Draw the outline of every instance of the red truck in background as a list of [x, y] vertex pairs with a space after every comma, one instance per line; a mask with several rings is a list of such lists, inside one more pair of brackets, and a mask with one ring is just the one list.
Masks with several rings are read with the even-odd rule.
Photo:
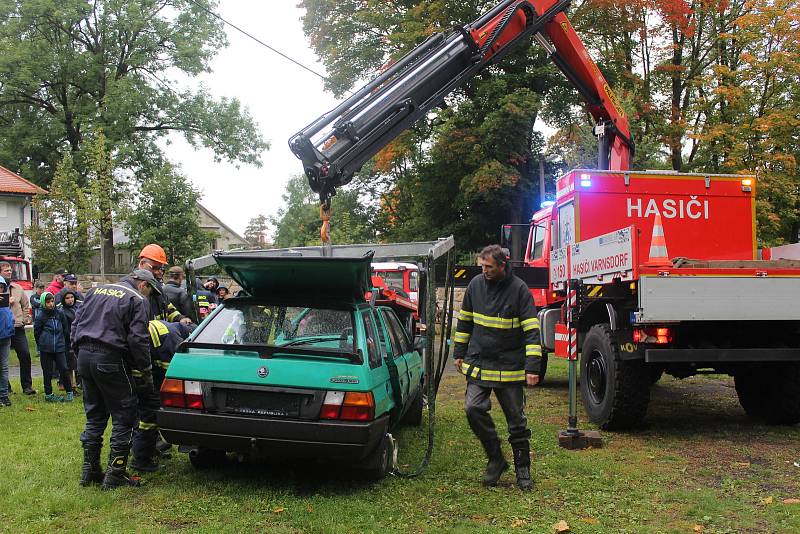
[[[706, 372], [734, 375], [739, 400], [748, 414], [771, 423], [796, 424], [800, 419], [800, 262], [790, 260], [757, 261], [755, 203], [757, 184], [752, 176], [684, 174], [669, 171], [630, 171], [634, 145], [625, 111], [565, 16], [569, 0], [502, 0], [471, 24], [430, 37], [328, 113], [320, 117], [289, 139], [290, 148], [302, 162], [310, 186], [319, 196], [324, 211], [338, 188], [350, 182], [362, 165], [465, 82], [506, 55], [517, 44], [532, 39], [539, 43], [584, 99], [596, 125], [599, 170], [575, 170], [558, 179], [555, 205], [534, 214], [529, 227], [524, 266], [516, 271], [530, 287], [538, 307], [545, 349], [580, 358], [580, 385], [589, 418], [606, 430], [636, 426], [646, 415], [651, 385], [665, 372], [680, 378]], [[467, 281], [468, 268], [456, 267], [456, 281]]]
[[[733, 375], [740, 403], [749, 415], [775, 425], [800, 423], [800, 287], [800, 260], [757, 260], [755, 213], [756, 182], [754, 176], [685, 174], [657, 171], [618, 171], [574, 170], [557, 180], [556, 203], [532, 216], [524, 264], [549, 282], [530, 288], [538, 307], [544, 347], [562, 357], [569, 357], [565, 304], [573, 307], [574, 353], [580, 352], [580, 385], [585, 409], [591, 420], [606, 429], [628, 428], [640, 422], [646, 414], [650, 388], [664, 372], [679, 378], [708, 373]], [[575, 297], [567, 299], [568, 280]]]
[[25, 257], [22, 236], [18, 230], [11, 232], [0, 232], [0, 261], [7, 262], [11, 265], [13, 273], [13, 280], [19, 284], [28, 294], [33, 290], [33, 276], [31, 264]]

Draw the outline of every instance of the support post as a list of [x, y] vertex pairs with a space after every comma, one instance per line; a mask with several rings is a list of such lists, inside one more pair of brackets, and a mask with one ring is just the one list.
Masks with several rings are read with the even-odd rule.
[[598, 448], [602, 446], [601, 435], [596, 431], [582, 431], [578, 429], [577, 404], [577, 355], [578, 293], [581, 288], [581, 282], [570, 278], [567, 282], [566, 319], [568, 335], [568, 356], [569, 401], [568, 428], [559, 432], [559, 445], [563, 448], [578, 450], [593, 447]]

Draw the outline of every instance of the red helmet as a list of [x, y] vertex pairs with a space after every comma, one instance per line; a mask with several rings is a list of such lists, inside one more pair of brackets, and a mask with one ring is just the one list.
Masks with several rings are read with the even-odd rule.
[[167, 257], [165, 252], [163, 248], [156, 244], [151, 244], [146, 245], [141, 251], [139, 255], [139, 259], [145, 258], [164, 265], [168, 263]]

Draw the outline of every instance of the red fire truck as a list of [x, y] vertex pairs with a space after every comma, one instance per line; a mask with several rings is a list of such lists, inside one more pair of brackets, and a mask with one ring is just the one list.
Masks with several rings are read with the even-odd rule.
[[524, 265], [517, 273], [528, 283], [537, 304], [545, 349], [576, 358], [580, 351], [580, 385], [585, 408], [591, 420], [607, 430], [633, 427], [645, 417], [651, 385], [665, 372], [680, 378], [702, 373], [718, 373], [734, 375], [739, 400], [747, 413], [770, 423], [793, 424], [800, 422], [800, 305], [800, 261], [757, 261], [755, 213], [756, 183], [752, 176], [679, 174], [673, 172], [629, 170], [633, 145], [625, 112], [563, 13], [569, 1], [541, 0], [503, 0], [473, 23], [451, 33], [433, 35], [359, 91], [290, 139], [290, 147], [302, 162], [310, 184], [326, 208], [337, 187], [347, 184], [362, 165], [405, 129], [442, 102], [444, 97], [482, 69], [503, 57], [515, 44], [534, 38], [584, 98], [596, 122], [600, 170], [574, 170], [558, 180], [555, 205], [533, 214]]

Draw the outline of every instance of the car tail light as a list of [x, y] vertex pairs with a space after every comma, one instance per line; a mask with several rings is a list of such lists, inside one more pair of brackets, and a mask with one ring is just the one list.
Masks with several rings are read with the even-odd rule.
[[200, 382], [196, 381], [185, 381], [184, 384], [186, 407], [194, 409], [204, 409], [202, 390]]
[[364, 393], [350, 392], [346, 392], [340, 415], [340, 420], [368, 421], [374, 419], [375, 406], [373, 396], [371, 392]]
[[633, 343], [640, 343], [667, 344], [673, 342], [673, 336], [671, 330], [668, 328], [662, 327], [652, 328], [648, 328], [634, 329], [633, 334]]
[[166, 407], [172, 407], [198, 409], [204, 409], [201, 383], [197, 381], [187, 381], [175, 379], [165, 379], [160, 389], [160, 393], [162, 405]]
[[338, 419], [340, 414], [341, 407], [343, 403], [345, 394], [344, 392], [334, 391], [327, 391], [320, 413], [320, 419]]
[[355, 421], [369, 421], [374, 419], [375, 405], [372, 393], [329, 391], [326, 394], [320, 413], [320, 419], [342, 420]]

